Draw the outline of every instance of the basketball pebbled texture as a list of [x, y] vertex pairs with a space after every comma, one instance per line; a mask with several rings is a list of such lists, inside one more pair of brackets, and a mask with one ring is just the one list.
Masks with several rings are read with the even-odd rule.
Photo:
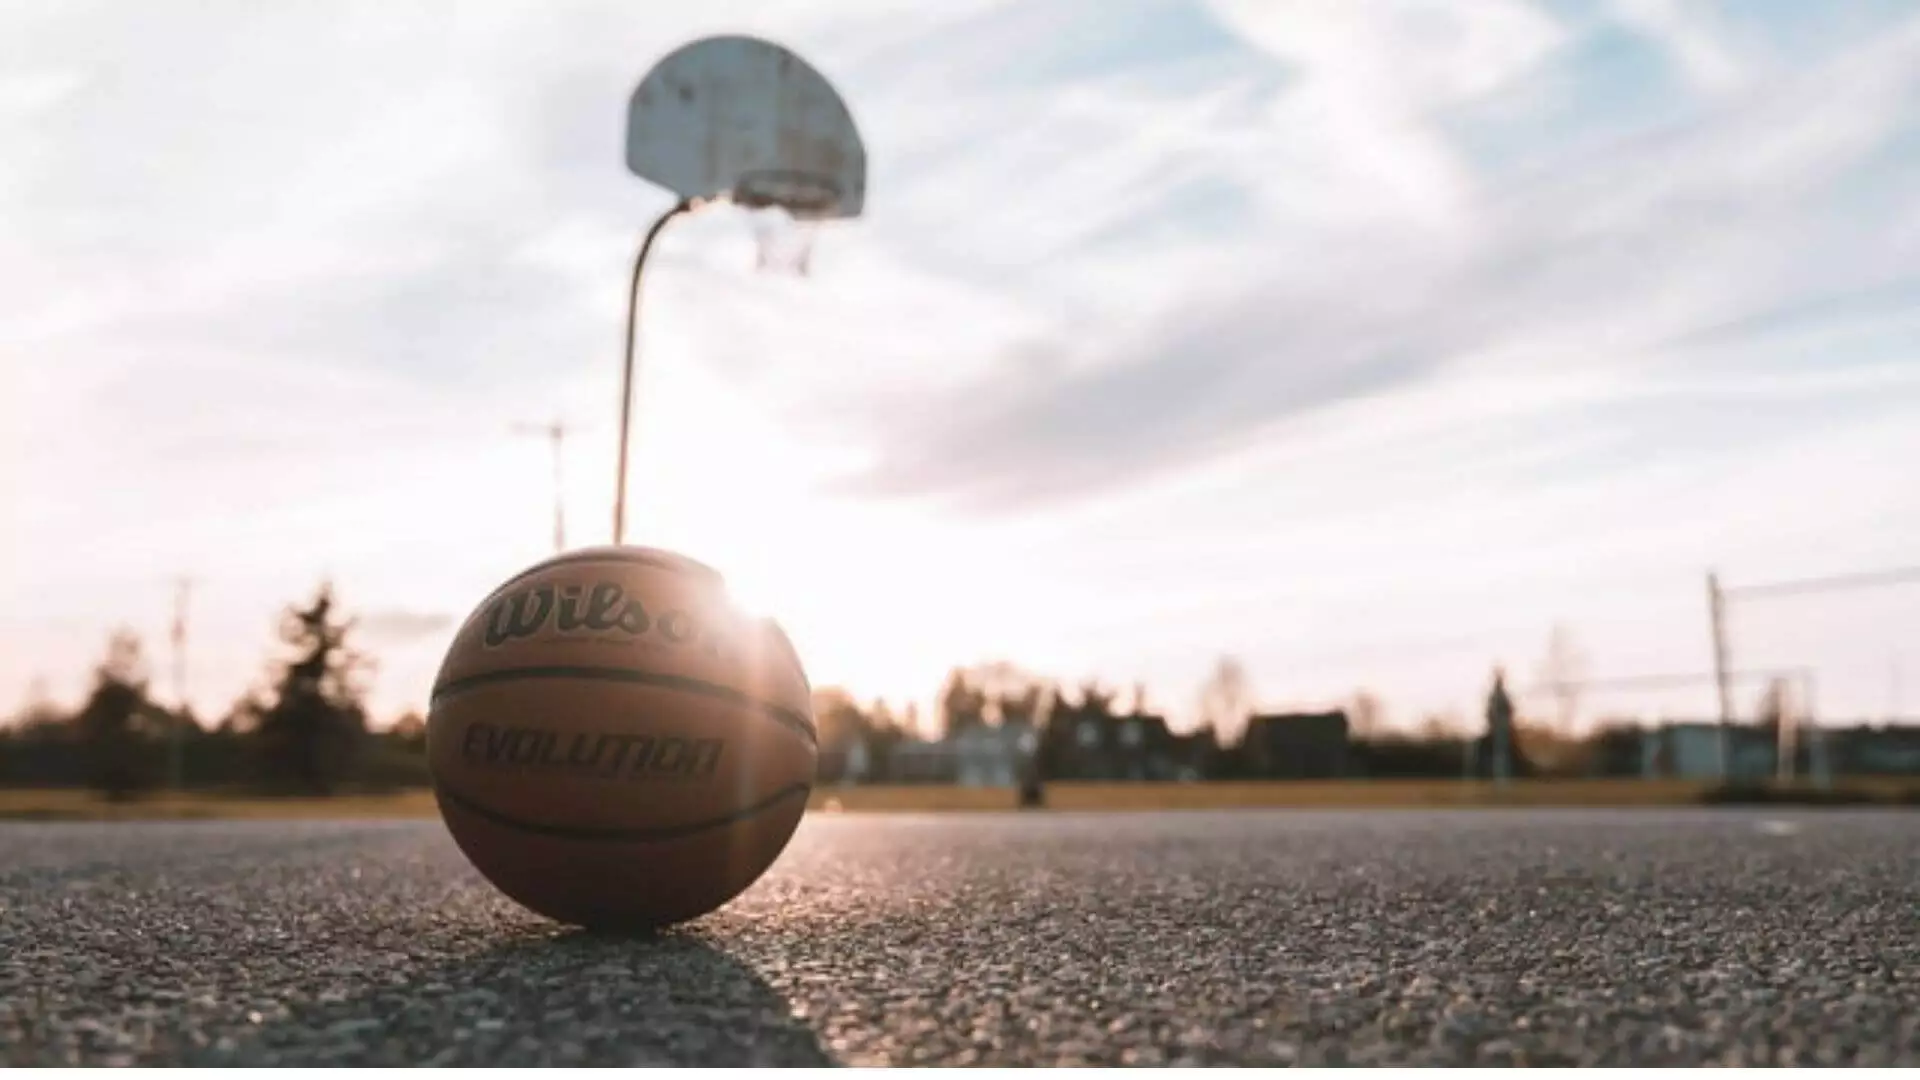
[[728, 601], [720, 574], [702, 563], [662, 549], [621, 546], [582, 549], [545, 560], [500, 586], [460, 625], [436, 678], [427, 723], [428, 762], [439, 809], [457, 845], [482, 874], [515, 902], [558, 921], [591, 928], [644, 928], [682, 922], [716, 909], [750, 886], [771, 866], [798, 827], [816, 773], [817, 746], [808, 679], [790, 641], [773, 620], [751, 618]]

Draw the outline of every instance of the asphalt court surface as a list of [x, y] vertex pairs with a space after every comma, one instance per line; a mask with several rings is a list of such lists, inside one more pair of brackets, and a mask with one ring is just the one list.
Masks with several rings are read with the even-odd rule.
[[471, 871], [438, 822], [0, 824], [0, 1064], [1582, 1064], [1920, 1064], [1920, 812], [1691, 810], [1072, 814], [810, 815], [774, 870], [722, 912], [655, 939], [608, 939], [567, 931], [516, 908]]

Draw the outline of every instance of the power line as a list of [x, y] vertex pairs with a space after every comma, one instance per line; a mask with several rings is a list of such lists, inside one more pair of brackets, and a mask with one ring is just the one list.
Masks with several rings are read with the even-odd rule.
[[[1810, 669], [1803, 667], [1705, 673], [1664, 673], [1604, 678], [1568, 680], [1564, 685], [1572, 689], [1597, 690], [1671, 689], [1697, 686], [1706, 681], [1717, 681], [1724, 676], [1728, 682], [1771, 679], [1787, 675], [1805, 675]], [[1552, 691], [1563, 684], [1553, 683], [1536, 683], [1526, 689], [1526, 693], [1536, 695]]]
[[1722, 594], [1729, 597], [1752, 598], [1776, 597], [1857, 588], [1867, 588], [1906, 583], [1920, 583], [1920, 566], [1916, 566], [1753, 585], [1722, 587]]

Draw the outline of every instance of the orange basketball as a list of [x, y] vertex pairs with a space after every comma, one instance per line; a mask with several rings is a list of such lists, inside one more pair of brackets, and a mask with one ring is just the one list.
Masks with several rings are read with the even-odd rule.
[[757, 880], [783, 851], [802, 817], [816, 772], [817, 746], [807, 676], [788, 638], [772, 620], [751, 618], [729, 601], [721, 576], [709, 566], [666, 550], [621, 546], [583, 549], [545, 560], [496, 588], [459, 628], [435, 680], [427, 728], [428, 760], [439, 810], [460, 849], [486, 878], [519, 904], [556, 920], [589, 928], [645, 928], [691, 919], [722, 906]]

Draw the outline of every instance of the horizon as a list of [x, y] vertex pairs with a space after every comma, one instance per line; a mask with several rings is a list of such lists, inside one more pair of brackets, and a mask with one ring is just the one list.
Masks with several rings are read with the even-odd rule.
[[[708, 561], [793, 636], [815, 685], [928, 711], [949, 669], [1002, 659], [1066, 683], [1146, 684], [1151, 706], [1187, 728], [1198, 687], [1222, 654], [1246, 664], [1259, 708], [1323, 707], [1372, 691], [1397, 727], [1450, 711], [1475, 723], [1494, 667], [1527, 684], [1563, 625], [1598, 678], [1711, 671], [1705, 574], [1735, 586], [1920, 564], [1920, 488], [1902, 475], [1920, 440], [1920, 11], [1889, 2], [1794, 6], [1538, 2], [1355, 5], [1147, 0], [1125, 9], [1082, 0], [744, 3], [638, 16], [616, 4], [497, 4], [450, 25], [419, 4], [319, 10], [92, 5], [0, 11], [0, 129], [18, 151], [0, 169], [0, 265], [8, 554], [0, 587], [0, 715], [11, 717], [38, 678], [57, 701], [76, 699], [116, 625], [143, 635], [157, 700], [173, 704], [166, 645], [176, 575], [191, 574], [189, 699], [200, 718], [217, 717], [266, 670], [279, 611], [330, 577], [379, 661], [369, 705], [381, 725], [424, 701], [450, 632], [494, 585], [551, 553], [551, 462], [546, 442], [512, 429], [564, 417], [569, 546], [607, 542], [625, 268], [640, 230], [672, 200], [620, 166], [625, 97], [650, 64], [688, 37], [727, 29], [783, 40], [835, 81], [860, 125], [873, 166], [866, 217], [819, 230], [810, 278], [755, 274], [749, 216], [716, 206], [666, 233], [642, 302], [628, 539]], [[1914, 716], [1901, 681], [1920, 682], [1920, 606], [1912, 588], [1734, 607], [1735, 669], [1812, 668], [1826, 721]], [[1711, 719], [1712, 690], [1590, 696], [1585, 720], [1624, 709]], [[1742, 718], [1763, 688], [1735, 689]]]

